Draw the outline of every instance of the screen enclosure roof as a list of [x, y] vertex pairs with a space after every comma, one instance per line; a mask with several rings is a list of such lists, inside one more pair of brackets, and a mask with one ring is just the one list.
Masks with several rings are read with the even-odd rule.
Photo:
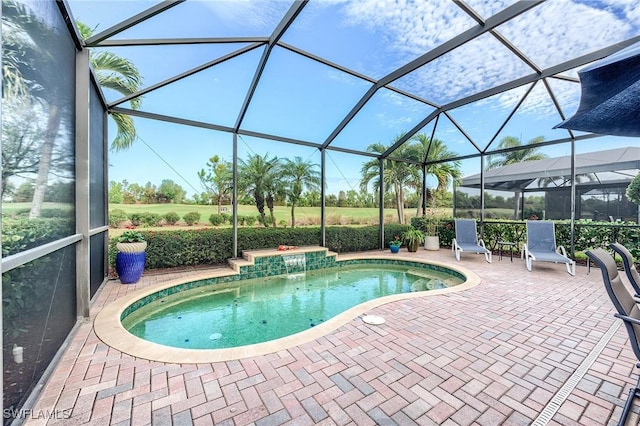
[[[103, 92], [109, 111], [243, 135], [350, 153], [407, 160], [400, 148], [419, 133], [445, 142], [449, 153], [438, 161], [470, 158], [499, 151], [504, 136], [517, 136], [522, 142], [537, 138], [545, 145], [592, 138], [591, 134], [552, 128], [575, 112], [581, 96], [577, 70], [640, 41], [640, 7], [634, 2], [608, 2], [575, 0], [523, 1], [441, 0], [393, 2], [366, 0], [342, 1], [301, 1], [279, 0], [237, 1], [67, 1], [73, 18], [95, 30], [85, 44], [94, 51], [109, 50], [134, 62], [145, 79], [138, 93], [124, 97], [105, 88]], [[370, 152], [369, 146], [377, 143], [388, 147], [384, 152]], [[141, 108], [134, 110], [129, 101], [142, 96]]]

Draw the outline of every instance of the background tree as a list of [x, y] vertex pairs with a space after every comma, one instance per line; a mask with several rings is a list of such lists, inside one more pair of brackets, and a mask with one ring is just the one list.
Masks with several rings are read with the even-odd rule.
[[152, 184], [151, 182], [147, 182], [144, 187], [143, 190], [141, 198], [142, 203], [147, 204], [152, 204], [156, 203], [157, 199], [157, 189], [156, 185]]
[[[522, 144], [521, 139], [513, 136], [505, 136], [498, 145], [498, 149], [519, 148], [514, 150], [489, 156], [488, 161], [487, 168], [492, 169], [526, 161], [531, 161], [543, 159], [548, 157], [546, 154], [539, 152], [540, 147], [534, 146], [544, 141], [544, 136], [539, 136], [530, 140], [526, 144]], [[513, 219], [518, 219], [521, 191], [514, 192], [514, 212]]]
[[270, 214], [270, 219], [269, 221], [273, 227], [277, 227], [277, 222], [275, 216], [275, 208], [276, 200], [285, 198], [286, 185], [282, 178], [282, 164], [278, 158], [275, 159], [269, 172], [264, 178], [265, 198], [265, 202]]
[[[69, 116], [73, 106], [65, 89], [74, 86], [70, 76], [57, 66], [54, 54], [58, 51], [54, 44], [58, 39], [52, 27], [39, 17], [25, 4], [12, 0], [4, 0], [2, 4], [3, 48], [3, 93], [21, 94], [25, 102], [39, 103], [46, 117], [38, 161], [38, 169], [29, 218], [36, 218], [40, 216], [41, 207], [45, 197], [55, 144], [62, 127], [64, 133], [70, 134], [70, 123], [64, 119]], [[6, 34], [11, 42], [7, 44], [3, 41]], [[62, 144], [65, 138], [60, 138]]]
[[635, 204], [640, 205], [640, 174], [638, 174], [631, 182], [628, 186], [626, 190], [626, 195], [629, 200]]
[[209, 199], [217, 198], [218, 214], [222, 214], [222, 203], [225, 198], [231, 198], [233, 191], [233, 176], [232, 169], [233, 165], [229, 162], [221, 160], [218, 155], [213, 155], [206, 164], [206, 168], [201, 169], [198, 173], [198, 177], [202, 185], [210, 194]]
[[295, 207], [300, 204], [302, 196], [304, 190], [313, 191], [317, 191], [320, 187], [320, 174], [318, 170], [319, 166], [303, 160], [301, 157], [297, 156], [293, 160], [285, 159], [282, 168], [282, 176], [286, 183], [286, 195], [289, 201], [291, 208], [291, 227], [295, 227]]
[[14, 191], [13, 198], [13, 202], [27, 202], [33, 199], [34, 185], [35, 187], [33, 179], [28, 181], [24, 182], [18, 186], [18, 188]]
[[2, 164], [0, 196], [4, 197], [10, 178], [15, 176], [24, 178], [35, 175], [38, 171], [39, 155], [38, 155], [44, 131], [39, 124], [40, 120], [32, 120], [31, 108], [27, 108], [19, 103], [14, 107], [10, 105], [15, 102], [9, 101], [3, 101], [3, 108], [12, 112], [4, 114], [2, 130]]
[[116, 182], [111, 180], [109, 184], [108, 195], [108, 202], [111, 204], [119, 204], [123, 203], [124, 198], [123, 191], [124, 188], [122, 183]]
[[[420, 133], [413, 136], [410, 140], [414, 142], [407, 147], [409, 159], [423, 163], [427, 163], [426, 170], [426, 174], [435, 177], [437, 185], [433, 193], [427, 188], [427, 195], [430, 206], [435, 206], [436, 192], [442, 193], [446, 191], [451, 183], [460, 179], [462, 175], [460, 161], [441, 162], [444, 160], [456, 157], [456, 153], [450, 150], [442, 140], [436, 139], [431, 140], [425, 133]], [[416, 177], [411, 186], [417, 190], [418, 195], [417, 216], [421, 214], [420, 210], [423, 202], [422, 181], [422, 174], [419, 169], [415, 177]], [[417, 165], [413, 166], [418, 169], [422, 166]]]
[[181, 186], [170, 179], [163, 179], [159, 187], [156, 194], [159, 201], [165, 200], [170, 203], [179, 204], [183, 202], [186, 192]]
[[[385, 193], [389, 192], [393, 194], [395, 199], [395, 206], [397, 211], [399, 223], [404, 225], [405, 221], [404, 214], [405, 189], [417, 180], [416, 174], [418, 173], [413, 165], [404, 162], [385, 159], [384, 168], [384, 183]], [[379, 191], [380, 187], [379, 176], [379, 160], [375, 159], [364, 163], [361, 170], [361, 177], [360, 186], [362, 191], [366, 191], [370, 182], [372, 182], [375, 189]], [[379, 143], [368, 145], [367, 152], [383, 154], [389, 147]], [[397, 149], [397, 157], [406, 158], [405, 148], [404, 146]], [[394, 140], [392, 144], [403, 136], [399, 135]]]
[[240, 159], [238, 161], [239, 170], [238, 171], [239, 180], [238, 185], [241, 190], [254, 199], [255, 204], [260, 216], [260, 220], [264, 227], [268, 226], [265, 214], [265, 200], [268, 186], [278, 163], [277, 157], [269, 157], [268, 153], [263, 156], [256, 154], [250, 154], [246, 160]]

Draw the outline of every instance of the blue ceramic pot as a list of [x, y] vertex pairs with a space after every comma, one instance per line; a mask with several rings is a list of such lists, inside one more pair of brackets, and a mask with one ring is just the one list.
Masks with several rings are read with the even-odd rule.
[[392, 253], [398, 253], [400, 248], [400, 246], [392, 246], [394, 245], [390, 246], [390, 249]]
[[116, 270], [122, 284], [136, 283], [140, 279], [144, 269], [146, 257], [144, 251], [142, 252], [136, 252], [132, 253], [124, 252], [118, 252], [116, 256]]

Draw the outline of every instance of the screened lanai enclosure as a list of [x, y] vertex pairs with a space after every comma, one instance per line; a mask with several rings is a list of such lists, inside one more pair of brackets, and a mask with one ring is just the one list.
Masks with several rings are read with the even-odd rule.
[[[231, 218], [231, 252], [238, 257], [238, 238], [244, 231], [238, 206], [248, 203], [255, 217], [258, 197], [247, 188], [247, 164], [276, 159], [314, 169], [315, 183], [302, 185], [297, 199], [274, 194], [276, 204], [299, 203], [298, 217], [279, 226], [317, 226], [320, 230], [317, 244], [325, 245], [328, 226], [378, 226], [378, 247], [385, 247], [385, 224], [402, 224], [432, 208], [460, 216], [512, 218], [513, 206], [534, 198], [539, 200], [529, 213], [525, 204], [514, 212], [517, 219], [560, 205], [549, 217], [567, 220], [572, 230], [576, 220], [606, 217], [638, 224], [638, 207], [625, 198], [624, 189], [639, 172], [639, 139], [554, 128], [577, 111], [581, 94], [578, 70], [640, 41], [640, 7], [636, 3], [569, 0], [529, 1], [289, 1], [84, 1], [2, 0], [2, 222], [3, 408], [26, 407], [78, 321], [87, 320], [92, 297], [108, 277], [109, 196], [113, 187], [136, 184], [144, 189], [168, 180], [183, 188], [183, 202], [211, 204], [198, 173], [209, 163], [228, 166], [229, 184], [224, 206]], [[579, 159], [614, 151], [621, 156], [599, 156], [608, 166], [584, 170]], [[370, 208], [356, 223], [341, 215], [341, 207]], [[563, 158], [558, 174], [533, 165]]]

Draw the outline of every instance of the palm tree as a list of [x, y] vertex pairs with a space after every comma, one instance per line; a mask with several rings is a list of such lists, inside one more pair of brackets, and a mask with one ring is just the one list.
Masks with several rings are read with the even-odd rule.
[[[511, 136], [505, 136], [498, 145], [498, 149], [517, 148], [522, 148], [515, 150], [489, 156], [487, 168], [492, 169], [526, 161], [531, 161], [543, 159], [549, 157], [545, 154], [539, 152], [540, 147], [534, 146], [544, 141], [544, 136], [539, 136], [530, 140], [524, 146], [519, 138]], [[518, 219], [519, 206], [520, 202], [521, 191], [514, 192], [514, 219]]]
[[[104, 88], [116, 91], [122, 95], [127, 96], [135, 93], [140, 89], [143, 79], [135, 65], [129, 60], [120, 57], [111, 52], [103, 51], [97, 53], [89, 51], [90, 62], [99, 84]], [[111, 149], [117, 151], [129, 148], [136, 139], [137, 134], [132, 117], [121, 113], [113, 112], [110, 114], [117, 126], [117, 133], [111, 144]], [[91, 37], [95, 31], [82, 22], [76, 22], [80, 34], [85, 40]], [[130, 99], [131, 108], [135, 110], [141, 106], [142, 97]]]
[[[405, 162], [385, 159], [384, 166], [384, 183], [385, 191], [390, 191], [395, 195], [397, 213], [400, 225], [405, 223], [404, 212], [405, 188], [411, 185], [417, 178], [417, 174], [419, 173], [413, 165]], [[379, 190], [380, 186], [379, 177], [379, 161], [375, 159], [363, 164], [361, 171], [362, 178], [360, 182], [361, 190], [366, 191], [370, 182], [373, 182], [374, 188]], [[375, 143], [366, 147], [368, 152], [383, 154], [389, 147], [379, 143]], [[391, 144], [393, 144], [404, 135], [398, 135]], [[406, 149], [406, 148], [400, 146], [399, 150]], [[398, 154], [404, 158], [403, 153]]]
[[268, 225], [265, 215], [265, 202], [267, 195], [267, 189], [272, 185], [274, 171], [277, 169], [278, 161], [276, 156], [269, 158], [268, 153], [263, 156], [257, 154], [249, 155], [247, 161], [239, 159], [239, 168], [238, 172], [239, 178], [238, 186], [246, 193], [253, 197], [258, 211], [260, 215], [260, 221], [266, 228]]
[[320, 189], [320, 174], [316, 169], [319, 165], [303, 161], [302, 157], [296, 156], [294, 160], [286, 159], [282, 167], [282, 176], [287, 183], [287, 196], [291, 205], [291, 228], [295, 227], [295, 209], [302, 197], [303, 190], [313, 191]]
[[265, 189], [265, 202], [270, 213], [270, 221], [273, 227], [277, 227], [277, 223], [274, 210], [275, 206], [275, 200], [278, 198], [285, 198], [285, 184], [282, 179], [282, 165], [279, 159], [275, 158], [275, 161], [269, 173], [264, 177]]
[[[72, 76], [59, 67], [54, 56], [60, 50], [58, 44], [61, 37], [55, 34], [56, 30], [39, 17], [26, 5], [14, 0], [3, 0], [2, 8], [3, 40], [3, 96], [20, 96], [41, 104], [43, 111], [48, 115], [40, 151], [37, 177], [29, 218], [39, 217], [47, 186], [55, 144], [61, 131], [71, 133], [66, 127], [72, 126], [64, 119], [72, 115], [68, 111], [73, 110], [73, 102], [69, 95], [73, 86]], [[106, 52], [96, 55], [95, 67], [99, 69], [111, 69], [111, 73], [98, 78], [105, 86], [126, 94], [134, 93], [142, 80], [135, 67], [125, 60], [116, 61], [118, 56]], [[127, 117], [118, 123], [118, 132], [113, 144], [116, 148], [129, 146], [135, 138], [135, 130], [131, 118]], [[132, 107], [138, 108], [140, 99], [132, 100]], [[127, 73], [123, 78], [122, 72]], [[129, 66], [123, 67], [126, 62]], [[119, 64], [119, 68], [113, 64]]]
[[[410, 153], [410, 158], [416, 161], [427, 163], [426, 174], [434, 176], [437, 180], [438, 184], [434, 192], [427, 190], [427, 196], [432, 199], [430, 205], [434, 204], [435, 192], [441, 192], [446, 191], [450, 183], [461, 178], [462, 175], [460, 162], [456, 161], [433, 163], [455, 157], [457, 153], [450, 151], [443, 140], [435, 139], [431, 140], [428, 136], [423, 133], [418, 133], [410, 139], [416, 143], [409, 145]], [[422, 180], [421, 177], [415, 181], [411, 185], [419, 191], [419, 201], [417, 209], [416, 216], [420, 214], [423, 194], [422, 187]]]

